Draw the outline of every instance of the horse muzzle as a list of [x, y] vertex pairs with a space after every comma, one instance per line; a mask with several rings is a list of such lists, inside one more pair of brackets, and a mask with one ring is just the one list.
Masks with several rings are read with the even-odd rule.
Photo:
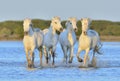
[[76, 32], [79, 30], [76, 28], [73, 30]]
[[24, 35], [28, 35], [28, 31], [27, 33], [25, 30]]
[[60, 28], [60, 32], [64, 31], [63, 30], [63, 28]]
[[83, 35], [87, 35], [87, 32], [86, 31], [82, 32], [85, 34]]

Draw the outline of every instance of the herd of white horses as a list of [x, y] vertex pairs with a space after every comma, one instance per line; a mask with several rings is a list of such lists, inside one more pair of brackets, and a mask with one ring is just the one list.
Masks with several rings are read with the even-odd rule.
[[[55, 52], [58, 41], [59, 42], [63, 51], [63, 62], [68, 63], [72, 63], [73, 58], [74, 54], [74, 46], [77, 41], [75, 32], [77, 32], [78, 28], [76, 24], [77, 24], [77, 19], [74, 17], [69, 18], [66, 22], [65, 24], [66, 28], [64, 30], [61, 24], [61, 20], [60, 17], [56, 16], [52, 18], [50, 25], [51, 26], [47, 29], [42, 30], [38, 28], [34, 28], [32, 22], [32, 20], [28, 18], [24, 19], [23, 26], [24, 31], [24, 35], [23, 42], [25, 50], [27, 62], [27, 66], [30, 68], [33, 68], [34, 66], [34, 50], [37, 49], [39, 50], [40, 64], [41, 67], [42, 65], [42, 60], [43, 54], [47, 65], [50, 60], [49, 60], [51, 57], [52, 55], [52, 64], [54, 67], [55, 59]], [[91, 25], [92, 20], [88, 18], [82, 18], [81, 20], [82, 28], [82, 32], [79, 38], [78, 52], [77, 52], [76, 56], [79, 62], [83, 62], [82, 66], [80, 67], [88, 67], [89, 59], [89, 51], [92, 50], [93, 50], [93, 55], [91, 63], [92, 66], [96, 66], [96, 62], [95, 53], [101, 54], [99, 50], [100, 49], [102, 44], [101, 45], [100, 39], [98, 34], [95, 30], [91, 30], [90, 27], [90, 23]], [[85, 52], [84, 59], [80, 58], [80, 52], [84, 50]], [[57, 34], [58, 31], [61, 34]]]

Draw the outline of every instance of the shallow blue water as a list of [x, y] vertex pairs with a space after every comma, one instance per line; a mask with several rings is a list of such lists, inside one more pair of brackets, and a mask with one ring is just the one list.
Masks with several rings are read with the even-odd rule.
[[[120, 79], [120, 42], [103, 42], [103, 48], [102, 46], [103, 55], [97, 55], [97, 67], [99, 68], [91, 68], [93, 67], [85, 68], [79, 68], [77, 67], [81, 64], [77, 62], [76, 57], [74, 59], [72, 64], [67, 64], [67, 65], [62, 63], [63, 54], [61, 48], [59, 44], [58, 43], [56, 53], [57, 55], [55, 61], [55, 65], [54, 69], [49, 63], [49, 66], [46, 66], [43, 62], [44, 68], [39, 68], [39, 53], [36, 49], [35, 52], [35, 66], [37, 67], [31, 70], [27, 69], [26, 64], [26, 59], [23, 44], [21, 41], [1, 41], [0, 44], [0, 81], [119, 81]], [[76, 44], [74, 49], [75, 49], [74, 53], [76, 54], [78, 45]], [[84, 51], [81, 55], [82, 57], [83, 55]]]

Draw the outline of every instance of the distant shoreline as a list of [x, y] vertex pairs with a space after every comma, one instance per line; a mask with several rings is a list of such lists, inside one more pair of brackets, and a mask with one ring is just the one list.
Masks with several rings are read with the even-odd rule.
[[120, 42], [120, 36], [100, 36], [101, 41], [111, 41], [112, 42], [113, 41]]
[[[120, 42], [120, 36], [100, 36], [100, 40], [102, 41], [106, 41], [110, 42], [115, 41], [116, 42]], [[0, 41], [22, 41], [22, 38], [12, 37], [0, 37]]]

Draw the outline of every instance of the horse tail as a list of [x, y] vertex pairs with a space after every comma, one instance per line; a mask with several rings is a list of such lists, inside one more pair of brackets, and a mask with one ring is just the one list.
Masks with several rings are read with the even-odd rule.
[[[97, 45], [95, 47], [94, 52], [98, 52], [97, 53], [98, 54], [103, 54], [100, 50], [102, 46], [102, 43], [99, 41]], [[95, 54], [95, 53], [94, 53], [94, 54]]]

